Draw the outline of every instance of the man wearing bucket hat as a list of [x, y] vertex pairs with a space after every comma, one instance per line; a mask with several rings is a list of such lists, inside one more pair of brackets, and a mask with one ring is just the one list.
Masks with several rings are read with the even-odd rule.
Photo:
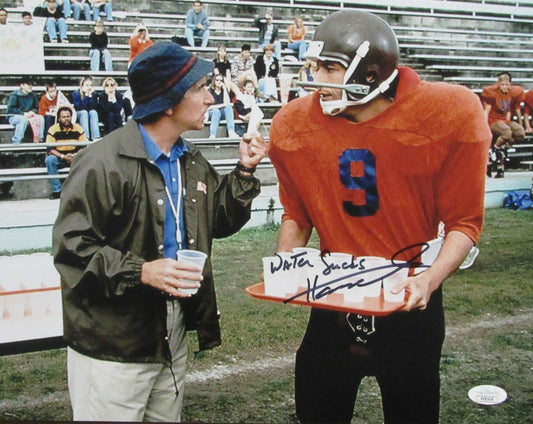
[[[209, 257], [202, 272], [195, 266], [175, 260], [178, 248], [198, 250], [210, 255], [213, 237], [225, 237], [239, 230], [249, 218], [252, 199], [259, 193], [260, 183], [252, 174], [265, 153], [265, 142], [259, 134], [247, 135], [240, 145], [240, 162], [232, 172], [223, 176], [218, 174], [195, 146], [181, 137], [182, 132], [203, 128], [204, 113], [214, 100], [206, 89], [206, 76], [213, 70], [213, 63], [198, 58], [174, 43], [160, 41], [134, 58], [127, 74], [135, 102], [133, 120], [77, 155], [63, 188], [60, 209], [54, 229], [53, 248], [56, 266], [61, 275], [64, 318], [64, 337], [68, 345], [68, 378], [74, 420], [139, 421], [180, 421], [183, 396], [187, 350], [185, 330], [197, 330], [200, 351], [220, 345], [220, 332], [211, 265]], [[199, 287], [198, 293], [192, 296], [182, 290]]]

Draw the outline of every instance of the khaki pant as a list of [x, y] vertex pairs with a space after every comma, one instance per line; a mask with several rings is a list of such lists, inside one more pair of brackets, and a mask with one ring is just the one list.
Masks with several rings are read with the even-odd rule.
[[70, 348], [67, 353], [68, 382], [74, 421], [158, 421], [177, 422], [181, 421], [187, 354], [187, 344], [181, 308], [178, 301], [167, 301], [167, 324], [169, 341], [173, 362], [172, 369], [164, 365], [155, 363], [124, 363], [98, 360], [81, 354]]
[[497, 121], [492, 124], [491, 127], [493, 134], [502, 139], [504, 143], [508, 143], [510, 144], [516, 141], [520, 142], [525, 139], [525, 130], [521, 125], [516, 122], [512, 121], [508, 123], [501, 121]]

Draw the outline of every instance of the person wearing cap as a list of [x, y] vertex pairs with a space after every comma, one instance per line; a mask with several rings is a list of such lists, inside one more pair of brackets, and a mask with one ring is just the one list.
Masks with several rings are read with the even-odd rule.
[[39, 102], [33, 90], [33, 82], [27, 78], [23, 78], [20, 83], [19, 89], [13, 92], [9, 95], [6, 109], [9, 124], [15, 127], [14, 134], [11, 141], [16, 145], [22, 142], [27, 128], [31, 120], [37, 120], [40, 130], [37, 136], [34, 135], [34, 141], [39, 142], [43, 140], [44, 136], [44, 118], [38, 114]]
[[[63, 186], [58, 216], [53, 231], [53, 251], [56, 266], [61, 276], [64, 318], [64, 337], [68, 345], [68, 380], [74, 420], [137, 421], [180, 421], [183, 398], [187, 349], [185, 331], [196, 329], [200, 351], [218, 346], [221, 341], [211, 263], [209, 256], [203, 269], [175, 259], [178, 249], [194, 249], [211, 255], [212, 239], [228, 236], [239, 230], [250, 219], [252, 199], [260, 193], [260, 182], [252, 174], [267, 150], [264, 140], [257, 132], [240, 141], [240, 162], [229, 174], [219, 175], [195, 145], [180, 137], [186, 131], [204, 128], [204, 116], [213, 99], [206, 88], [207, 76], [214, 69], [213, 61], [202, 60], [173, 42], [158, 42], [135, 58], [127, 73], [135, 104], [131, 121], [81, 152], [72, 163], [70, 174]], [[181, 289], [200, 288], [193, 297]]]
[[144, 25], [138, 25], [134, 30], [132, 37], [129, 38], [130, 54], [128, 64], [130, 64], [135, 57], [154, 43], [150, 38], [147, 29]]
[[193, 1], [193, 7], [186, 13], [185, 28], [185, 36], [189, 45], [190, 46], [195, 47], [195, 38], [201, 39], [201, 47], [207, 47], [210, 35], [209, 26], [209, 19], [205, 10], [203, 10], [203, 5], [201, 1]]
[[267, 12], [263, 17], [256, 17], [254, 21], [254, 25], [259, 29], [259, 48], [263, 49], [269, 44], [274, 45], [274, 56], [277, 60], [281, 60], [281, 43], [278, 38], [278, 26], [272, 23], [273, 18], [272, 14]]

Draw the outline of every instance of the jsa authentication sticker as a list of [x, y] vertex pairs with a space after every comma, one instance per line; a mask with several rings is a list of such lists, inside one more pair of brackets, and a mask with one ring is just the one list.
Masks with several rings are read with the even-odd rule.
[[496, 386], [490, 385], [479, 385], [481, 386], [476, 386], [469, 390], [468, 395], [471, 400], [479, 404], [486, 405], [495, 405], [504, 402], [507, 398], [507, 393], [501, 388]]

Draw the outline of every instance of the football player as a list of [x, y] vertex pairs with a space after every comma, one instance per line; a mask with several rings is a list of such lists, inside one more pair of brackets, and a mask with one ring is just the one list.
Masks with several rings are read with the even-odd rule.
[[439, 364], [444, 336], [444, 318], [441, 287], [443, 282], [460, 264], [479, 238], [482, 226], [485, 170], [491, 135], [478, 97], [465, 87], [422, 81], [413, 69], [398, 66], [399, 50], [397, 39], [390, 26], [379, 17], [362, 11], [344, 10], [330, 15], [317, 28], [306, 57], [318, 61], [318, 69], [313, 82], [305, 85], [318, 87], [314, 94], [291, 102], [277, 113], [272, 123], [269, 154], [278, 176], [284, 213], [276, 251], [283, 252], [306, 245], [313, 228], [318, 232], [322, 250], [351, 253], [354, 257], [374, 256], [415, 262], [425, 242], [434, 238], [441, 220], [448, 230], [440, 253], [430, 268], [397, 284], [394, 291], [406, 290], [406, 300], [402, 311], [383, 317], [376, 317], [312, 308], [307, 329], [296, 358], [295, 394], [297, 414], [300, 422], [351, 422], [358, 388], [363, 376], [375, 376], [380, 385], [385, 423], [436, 423], [439, 415]]

